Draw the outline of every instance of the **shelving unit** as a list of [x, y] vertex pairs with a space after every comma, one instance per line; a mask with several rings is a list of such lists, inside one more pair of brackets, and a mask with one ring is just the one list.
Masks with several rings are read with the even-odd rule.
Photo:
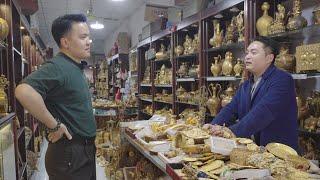
[[[34, 147], [39, 147], [41, 135], [42, 126], [37, 123], [35, 118], [28, 114], [14, 97], [14, 90], [21, 80], [33, 71], [37, 69], [40, 64], [43, 63], [46, 58], [46, 47], [40, 45], [45, 44], [41, 40], [38, 34], [34, 34], [30, 27], [29, 22], [25, 16], [21, 12], [17, 0], [0, 0], [1, 8], [1, 18], [4, 18], [7, 22], [9, 26], [9, 33], [6, 39], [0, 41], [0, 51], [1, 55], [0, 74], [3, 74], [8, 79], [9, 83], [5, 91], [8, 97], [8, 101], [9, 107], [8, 112], [11, 113], [15, 112], [15, 116], [18, 120], [13, 122], [14, 145], [15, 153], [15, 159], [11, 159], [15, 162], [16, 177], [15, 178], [19, 180], [28, 178], [27, 165], [28, 167], [27, 159], [28, 159], [26, 151], [38, 152], [40, 149]], [[32, 133], [29, 139], [26, 139], [26, 128], [31, 129]], [[19, 27], [24, 27], [23, 29]]]

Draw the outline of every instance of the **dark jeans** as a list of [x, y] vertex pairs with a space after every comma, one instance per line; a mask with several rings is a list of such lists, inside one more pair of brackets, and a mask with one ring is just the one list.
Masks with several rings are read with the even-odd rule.
[[96, 148], [94, 142], [94, 137], [90, 140], [85, 140], [79, 137], [74, 136], [72, 140], [68, 140], [64, 137], [55, 143], [49, 143], [48, 148], [46, 152], [45, 161], [46, 170], [48, 174], [50, 180], [96, 180], [96, 167], [95, 158]]

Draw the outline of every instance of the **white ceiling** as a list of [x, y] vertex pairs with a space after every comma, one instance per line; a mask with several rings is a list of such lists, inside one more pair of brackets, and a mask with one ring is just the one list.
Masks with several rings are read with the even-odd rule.
[[[116, 2], [111, 0], [93, 0], [93, 14], [98, 17], [102, 17], [119, 19], [119, 21], [114, 21], [98, 19], [98, 21], [103, 23], [105, 27], [103, 30], [95, 30], [91, 29], [91, 36], [93, 40], [93, 43], [98, 42], [105, 40], [107, 36], [117, 29], [123, 20], [124, 20], [135, 12], [138, 8], [147, 3], [152, 4], [157, 4], [162, 5], [169, 6], [173, 5], [173, 0], [125, 0], [120, 2]], [[51, 25], [53, 20], [59, 16], [63, 15], [67, 13], [85, 13], [89, 8], [90, 4], [90, 0], [38, 0], [39, 6], [39, 10], [35, 15], [38, 22], [35, 24], [38, 24], [41, 37], [47, 46], [56, 48], [56, 45], [51, 35]]]

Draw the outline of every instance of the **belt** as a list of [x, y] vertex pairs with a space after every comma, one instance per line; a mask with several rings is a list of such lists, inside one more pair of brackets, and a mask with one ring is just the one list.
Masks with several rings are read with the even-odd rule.
[[73, 142], [77, 142], [83, 144], [94, 144], [95, 142], [95, 136], [93, 137], [82, 137], [77, 135], [73, 135], [71, 140], [69, 141]]

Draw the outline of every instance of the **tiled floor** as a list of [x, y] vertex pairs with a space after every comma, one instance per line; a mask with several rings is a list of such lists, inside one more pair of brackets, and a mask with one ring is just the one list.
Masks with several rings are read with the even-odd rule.
[[[49, 180], [48, 176], [45, 169], [45, 159], [44, 161], [45, 154], [48, 144], [48, 142], [46, 141], [44, 141], [41, 152], [41, 154], [40, 158], [38, 162], [39, 163], [38, 166], [39, 170], [34, 172], [31, 178], [31, 180]], [[106, 176], [105, 178], [104, 168], [101, 167], [97, 165], [97, 180], [107, 180]]]

